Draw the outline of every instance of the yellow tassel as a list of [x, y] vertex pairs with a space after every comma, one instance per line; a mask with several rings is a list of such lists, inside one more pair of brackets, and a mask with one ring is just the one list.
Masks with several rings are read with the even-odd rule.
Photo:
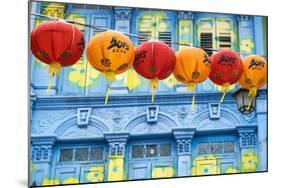
[[192, 106], [192, 111], [194, 111], [195, 103], [195, 92], [193, 94], [192, 101], [192, 105], [191, 108]]
[[154, 99], [156, 90], [158, 88], [159, 80], [157, 79], [153, 79], [151, 80], [150, 81], [150, 87], [152, 90], [152, 103], [154, 103]]
[[50, 91], [52, 84], [53, 86], [53, 81], [55, 76], [54, 72], [51, 76], [50, 82], [49, 82], [47, 90], [47, 94], [50, 95]]
[[106, 81], [111, 81], [111, 82], [115, 81], [115, 73], [113, 72], [107, 72], [106, 71], [105, 76]]
[[221, 98], [220, 103], [222, 103], [227, 92], [230, 86], [231, 85], [227, 82], [228, 83], [224, 83], [222, 86], [222, 90], [223, 94]]
[[53, 81], [55, 76], [59, 75], [61, 66], [58, 62], [53, 62], [55, 63], [50, 64], [48, 70], [48, 72], [51, 76], [50, 82], [49, 82], [47, 90], [47, 93], [49, 96], [51, 87], [53, 85]]
[[194, 91], [196, 88], [196, 83], [192, 82], [189, 82], [187, 85], [187, 89], [194, 92]]
[[187, 84], [187, 89], [193, 92], [192, 102], [191, 105], [192, 111], [194, 111], [195, 105], [195, 95], [196, 83], [192, 82], [191, 82]]
[[106, 94], [105, 103], [104, 102], [105, 106], [107, 104], [110, 91], [110, 87], [113, 81], [114, 83], [115, 79], [115, 73], [113, 72], [106, 72], [105, 74], [105, 78], [107, 82], [107, 90]]
[[107, 90], [106, 94], [105, 103], [104, 102], [105, 106], [107, 104], [110, 91], [110, 87], [108, 87]]
[[257, 89], [258, 88], [254, 87], [250, 89], [248, 95], [250, 97], [251, 97], [248, 105], [246, 109], [248, 111], [249, 111], [253, 100], [257, 93]]

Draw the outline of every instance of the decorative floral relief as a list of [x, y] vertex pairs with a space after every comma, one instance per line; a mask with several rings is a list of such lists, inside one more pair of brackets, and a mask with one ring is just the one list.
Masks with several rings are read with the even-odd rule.
[[68, 130], [64, 133], [62, 137], [87, 137], [102, 136], [102, 133], [100, 131], [93, 127], [83, 128], [85, 129], [79, 129], [75, 127], [73, 130], [73, 128], [69, 130]]
[[61, 120], [67, 117], [75, 114], [77, 112], [73, 111], [62, 111], [53, 116], [43, 117], [46, 119], [36, 120], [35, 120], [31, 123], [33, 124], [32, 129], [32, 133], [35, 134], [40, 134], [45, 131], [49, 128], [51, 128], [56, 122]]
[[145, 108], [144, 107], [142, 108], [138, 107], [136, 108], [124, 108], [100, 109], [94, 109], [93, 111], [93, 115], [98, 117], [102, 115], [102, 117], [101, 118], [109, 125], [113, 126], [113, 130], [115, 131], [119, 131], [122, 130], [122, 127], [127, 124], [130, 119], [134, 117], [143, 112], [145, 112]]
[[203, 130], [210, 129], [214, 129], [229, 128], [233, 128], [234, 126], [231, 122], [224, 118], [219, 119], [221, 120], [214, 120], [206, 119], [202, 121], [201, 122], [198, 126], [197, 128], [200, 129], [205, 129]]
[[142, 124], [141, 124], [137, 126], [132, 130], [130, 131], [134, 134], [138, 134], [153, 133], [158, 133], [170, 131], [170, 129], [165, 126], [164, 125], [159, 123], [153, 125], [149, 125], [144, 123]]

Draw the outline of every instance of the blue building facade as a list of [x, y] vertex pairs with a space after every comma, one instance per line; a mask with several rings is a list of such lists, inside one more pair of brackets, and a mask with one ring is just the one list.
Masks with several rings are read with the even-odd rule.
[[[30, 52], [29, 64], [30, 68], [31, 97], [30, 122], [30, 185], [48, 185], [158, 178], [246, 172], [267, 171], [267, 87], [260, 89], [255, 111], [247, 115], [240, 114], [231, 94], [240, 87], [233, 84], [223, 103], [219, 103], [221, 95], [220, 87], [214, 85], [209, 80], [199, 85], [196, 90], [196, 104], [195, 109], [191, 110], [192, 93], [188, 93], [185, 86], [177, 82], [172, 76], [161, 82], [156, 94], [154, 104], [151, 104], [151, 95], [148, 81], [140, 77], [131, 69], [118, 77], [112, 86], [108, 104], [104, 106], [104, 98], [106, 90], [106, 83], [103, 75], [89, 65], [85, 55], [74, 65], [63, 69], [52, 85], [50, 96], [46, 92], [50, 77], [47, 70], [47, 66], [35, 59]], [[30, 11], [46, 15], [112, 29], [124, 32], [133, 33], [171, 43], [179, 42], [206, 48], [230, 48], [244, 54], [258, 54], [267, 58], [267, 24], [266, 17], [182, 11], [145, 9], [89, 5], [33, 2]], [[84, 34], [86, 42], [99, 31], [82, 26], [78, 26]], [[44, 20], [31, 16], [30, 30]], [[136, 38], [131, 38], [137, 47], [143, 40]], [[171, 47], [176, 51], [182, 46], [172, 44]], [[206, 51], [210, 56], [213, 51]], [[127, 80], [134, 79], [133, 83]]]

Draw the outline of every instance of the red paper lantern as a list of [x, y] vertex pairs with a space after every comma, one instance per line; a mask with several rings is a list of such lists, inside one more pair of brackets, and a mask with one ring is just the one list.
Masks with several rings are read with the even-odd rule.
[[139, 74], [145, 78], [150, 80], [150, 86], [152, 90], [152, 102], [154, 102], [154, 95], [155, 91], [158, 87], [159, 80], [161, 80], [165, 79], [170, 76], [174, 69], [175, 65], [176, 59], [175, 55], [173, 51], [168, 45], [163, 42], [157, 41], [146, 41], [141, 44], [136, 50], [136, 52], [134, 64], [134, 68], [138, 74]]
[[231, 50], [225, 49], [223, 49], [216, 53], [210, 57], [211, 69], [209, 76], [212, 82], [213, 82], [218, 85], [222, 86], [222, 90], [224, 94], [222, 97], [221, 102], [222, 102], [225, 95], [230, 86], [231, 85], [237, 82], [240, 78], [243, 72], [243, 64], [239, 54]]
[[61, 67], [70, 66], [76, 63], [81, 57], [83, 53], [85, 45], [84, 37], [82, 32], [75, 26], [66, 22], [60, 21], [47, 21], [49, 22], [44, 22], [37, 26], [31, 33], [31, 50], [34, 56], [42, 62], [49, 65], [48, 72], [51, 74], [52, 78], [49, 85], [48, 90], [49, 91], [52, 84], [53, 78], [54, 76], [59, 74]]

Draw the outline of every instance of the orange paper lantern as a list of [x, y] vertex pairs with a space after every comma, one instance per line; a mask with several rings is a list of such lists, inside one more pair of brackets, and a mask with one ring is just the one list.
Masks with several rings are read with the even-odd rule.
[[[199, 48], [193, 47], [185, 47], [180, 50], [180, 51], [176, 53], [176, 65], [173, 73], [175, 77], [178, 81], [183, 83], [187, 85], [187, 86], [191, 91], [195, 92], [196, 86], [197, 84], [202, 82], [206, 80], [208, 78], [210, 71], [211, 66], [210, 68], [209, 58], [206, 52], [203, 50]], [[193, 94], [192, 105], [192, 109], [194, 109], [195, 94]]]
[[251, 55], [246, 57], [243, 61], [243, 65], [244, 71], [241, 77], [238, 82], [241, 86], [242, 87], [249, 90], [249, 94], [248, 94], [251, 98], [248, 108], [250, 108], [252, 100], [257, 94], [257, 90], [265, 85], [267, 81], [267, 65], [266, 61], [263, 57], [256, 55]]
[[135, 50], [134, 45], [128, 37], [119, 32], [115, 31], [105, 31], [93, 36], [87, 46], [86, 51], [87, 58], [92, 66], [99, 71], [105, 74], [105, 78], [108, 86], [106, 95], [105, 104], [107, 103], [111, 84], [115, 79], [115, 75], [122, 73], [128, 70], [132, 66], [134, 59], [135, 54]]

